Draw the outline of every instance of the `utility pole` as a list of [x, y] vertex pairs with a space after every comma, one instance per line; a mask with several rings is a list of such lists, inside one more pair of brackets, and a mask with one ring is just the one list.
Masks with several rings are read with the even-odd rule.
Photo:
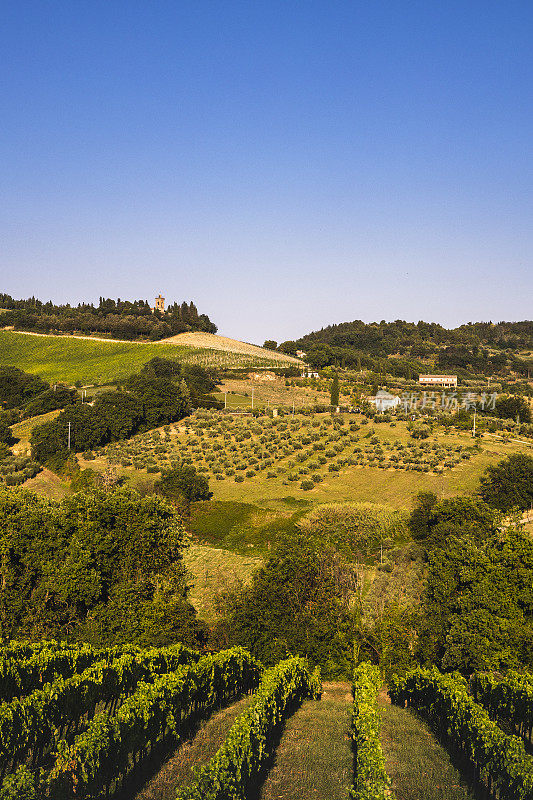
[[226, 411], [227, 407], [227, 392], [225, 392], [224, 395], [224, 408]]
[[68, 425], [68, 448], [70, 451], [71, 447], [71, 423], [69, 420]]
[[473, 436], [475, 439], [476, 433], [476, 413], [477, 409], [474, 409], [473, 429]]

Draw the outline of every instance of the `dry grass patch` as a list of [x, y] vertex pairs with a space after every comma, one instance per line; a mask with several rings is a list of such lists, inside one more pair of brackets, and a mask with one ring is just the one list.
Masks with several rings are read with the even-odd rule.
[[295, 358], [279, 352], [270, 350], [251, 344], [216, 334], [212, 334], [199, 332], [190, 332], [177, 335], [161, 341], [161, 344], [175, 344], [189, 347], [204, 348], [248, 355], [277, 362], [284, 364], [302, 365], [301, 360]]

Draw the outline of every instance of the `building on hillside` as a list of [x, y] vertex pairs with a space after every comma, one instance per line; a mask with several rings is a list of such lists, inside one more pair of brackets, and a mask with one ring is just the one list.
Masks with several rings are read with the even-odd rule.
[[419, 375], [419, 384], [422, 386], [438, 386], [444, 388], [457, 388], [457, 375]]
[[401, 402], [401, 398], [395, 395], [393, 395], [383, 390], [378, 390], [378, 391], [375, 397], [370, 397], [369, 402], [376, 407], [376, 411], [382, 412], [396, 409]]
[[300, 359], [304, 359], [306, 355], [306, 352], [301, 350], [296, 350], [296, 357]]
[[313, 371], [309, 369], [303, 369], [302, 372], [301, 377], [304, 378], [313, 378], [318, 379], [319, 377], [319, 373], [315, 371]]
[[155, 299], [155, 305], [152, 309], [152, 312], [158, 311], [164, 313], [165, 309], [165, 298], [159, 294]]

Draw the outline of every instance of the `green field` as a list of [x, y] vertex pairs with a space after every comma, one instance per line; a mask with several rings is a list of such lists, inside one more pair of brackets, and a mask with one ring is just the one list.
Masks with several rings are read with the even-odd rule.
[[207, 367], [263, 367], [273, 365], [268, 358], [262, 359], [244, 354], [170, 344], [159, 343], [123, 342], [85, 339], [67, 336], [49, 336], [33, 335], [0, 329], [1, 364], [15, 366], [28, 372], [37, 374], [51, 382], [57, 381], [72, 384], [79, 381], [83, 384], [104, 384], [123, 379], [136, 372], [147, 362], [156, 356]]

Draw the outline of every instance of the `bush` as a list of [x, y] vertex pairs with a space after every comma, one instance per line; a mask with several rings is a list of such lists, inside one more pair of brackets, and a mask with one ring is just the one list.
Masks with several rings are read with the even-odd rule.
[[311, 479], [311, 481], [307, 480], [301, 481], [300, 488], [305, 491], [313, 489], [315, 484]]

